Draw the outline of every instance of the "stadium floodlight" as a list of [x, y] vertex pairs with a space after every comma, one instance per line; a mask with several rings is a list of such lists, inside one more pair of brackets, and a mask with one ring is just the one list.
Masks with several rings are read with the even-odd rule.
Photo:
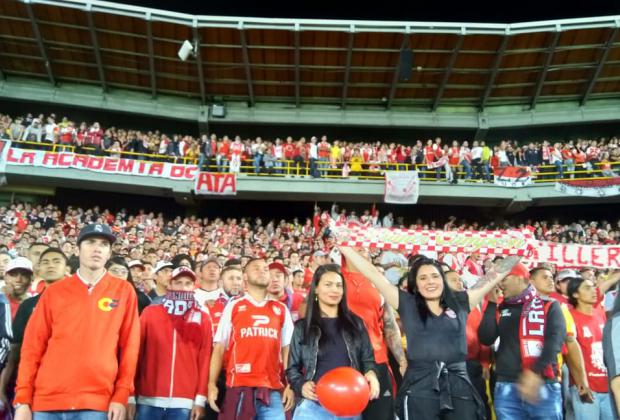
[[191, 41], [185, 40], [181, 46], [178, 52], [178, 56], [182, 61], [186, 61], [190, 56], [195, 56], [195, 51], [196, 53], [195, 46], [190, 42]]

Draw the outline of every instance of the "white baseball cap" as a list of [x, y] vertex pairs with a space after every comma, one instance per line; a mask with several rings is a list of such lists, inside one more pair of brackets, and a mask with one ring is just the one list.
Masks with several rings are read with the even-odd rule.
[[172, 268], [173, 266], [174, 265], [170, 262], [168, 261], [158, 261], [155, 267], [154, 272], [156, 273], [160, 270], [167, 267]]
[[28, 271], [33, 272], [33, 267], [32, 262], [28, 259], [24, 257], [16, 257], [16, 258], [9, 261], [5, 270], [5, 274], [13, 270], [18, 269], [22, 269]]

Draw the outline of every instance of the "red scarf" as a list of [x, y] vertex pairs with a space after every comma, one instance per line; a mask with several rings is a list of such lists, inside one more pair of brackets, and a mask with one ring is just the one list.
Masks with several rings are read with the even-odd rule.
[[[520, 318], [520, 327], [519, 332], [522, 369], [531, 369], [541, 354], [544, 344], [544, 335], [547, 313], [552, 301], [545, 301], [538, 296], [533, 286], [529, 285], [520, 295], [505, 300], [503, 304], [522, 304], [523, 306]], [[554, 379], [555, 375], [552, 366], [549, 365], [544, 367], [542, 374], [544, 378], [550, 379]]]

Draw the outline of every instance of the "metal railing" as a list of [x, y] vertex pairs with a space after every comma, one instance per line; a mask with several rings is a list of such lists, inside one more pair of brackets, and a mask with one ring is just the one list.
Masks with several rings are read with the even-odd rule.
[[[348, 176], [343, 175], [343, 162], [334, 164], [329, 160], [320, 160], [316, 161], [316, 171], [314, 175], [327, 179], [341, 179], [384, 180], [384, 171], [417, 171], [421, 181], [438, 182], [444, 182], [446, 178], [444, 168], [430, 169], [424, 164], [394, 163], [362, 163], [360, 171], [350, 171]], [[113, 157], [120, 157], [139, 161], [162, 162], [191, 165], [198, 165], [201, 157], [188, 157], [141, 153], [126, 151], [116, 151], [104, 150], [89, 146], [78, 147], [59, 143], [52, 143], [20, 141], [12, 141], [12, 147], [41, 150], [56, 153], [62, 152]], [[301, 177], [310, 179], [313, 175], [310, 161], [276, 160], [266, 166], [264, 159], [257, 170], [253, 159], [242, 159], [239, 173], [247, 176], [268, 177]], [[611, 162], [607, 163], [592, 163], [592, 169], [577, 169], [569, 171], [565, 164], [562, 179], [581, 180], [596, 180], [613, 178], [603, 174], [603, 166], [608, 164], [616, 175], [620, 175], [620, 162]], [[463, 170], [462, 165], [450, 166], [453, 173], [460, 182], [473, 183], [489, 181], [493, 183], [493, 169], [488, 165], [489, 180], [485, 179], [483, 165], [478, 168], [472, 165], [471, 169], [472, 177], [466, 179], [467, 172]], [[555, 182], [560, 174], [555, 165], [539, 165], [531, 173], [533, 183], [548, 183]], [[230, 172], [230, 159], [223, 158], [218, 161], [215, 156], [204, 160], [201, 170], [213, 172]], [[576, 168], [583, 164], [572, 164]]]

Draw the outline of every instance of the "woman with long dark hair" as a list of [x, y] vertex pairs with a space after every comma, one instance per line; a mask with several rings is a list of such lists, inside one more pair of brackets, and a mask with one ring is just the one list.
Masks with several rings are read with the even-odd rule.
[[470, 308], [475, 307], [509, 272], [518, 261], [517, 257], [508, 257], [498, 261], [495, 265], [475, 287], [465, 292], [452, 292], [448, 286], [445, 275], [436, 261], [426, 258], [417, 258], [410, 267], [407, 283], [407, 291], [400, 290], [394, 286], [369, 262], [351, 248], [341, 247], [341, 252], [348, 262], [371, 281], [392, 307], [398, 310], [408, 343], [407, 350], [408, 367], [397, 398], [397, 410], [400, 419], [439, 420], [471, 419], [485, 419], [484, 406], [468, 377], [465, 363], [467, 355], [466, 334], [466, 322]]
[[124, 258], [116, 256], [109, 259], [106, 264], [105, 267], [112, 275], [121, 279], [126, 280], [132, 284], [137, 295], [138, 303], [138, 309], [140, 314], [142, 313], [143, 309], [151, 304], [151, 299], [145, 294], [137, 288], [133, 280], [128, 264]]
[[359, 371], [364, 375], [370, 386], [370, 399], [377, 398], [380, 388], [375, 371], [374, 354], [368, 335], [361, 319], [352, 313], [348, 308], [345, 296], [345, 283], [339, 267], [333, 263], [321, 266], [315, 271], [307, 301], [306, 317], [296, 323], [289, 351], [289, 362], [286, 372], [289, 383], [297, 396], [302, 398], [294, 413], [294, 420], [323, 420], [342, 419], [329, 413], [319, 404], [315, 390], [316, 384], [323, 375], [332, 369], [344, 366], [351, 367]]

